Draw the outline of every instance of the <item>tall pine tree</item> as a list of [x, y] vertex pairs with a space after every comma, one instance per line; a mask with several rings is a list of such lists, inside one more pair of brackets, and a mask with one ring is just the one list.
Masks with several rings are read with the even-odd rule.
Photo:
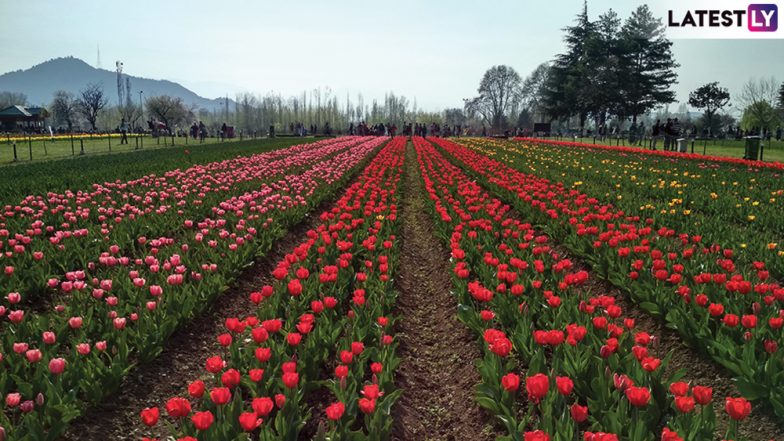
[[567, 47], [566, 52], [557, 56], [553, 64], [548, 81], [544, 104], [548, 114], [552, 117], [557, 119], [578, 116], [580, 120], [580, 127], [583, 127], [591, 109], [591, 99], [590, 94], [586, 87], [589, 83], [592, 72], [589, 65], [588, 42], [594, 32], [594, 26], [588, 18], [587, 1], [585, 1], [582, 12], [577, 16], [575, 25], [565, 28], [564, 41]]
[[672, 43], [664, 35], [665, 28], [660, 19], [654, 17], [646, 4], [638, 7], [626, 21], [621, 29], [620, 36], [621, 51], [620, 56], [620, 87], [625, 115], [631, 117], [635, 123], [638, 116], [644, 114], [662, 104], [675, 102], [675, 93], [669, 89], [671, 85], [677, 82], [677, 75], [674, 69], [678, 66], [673, 57], [671, 49]]

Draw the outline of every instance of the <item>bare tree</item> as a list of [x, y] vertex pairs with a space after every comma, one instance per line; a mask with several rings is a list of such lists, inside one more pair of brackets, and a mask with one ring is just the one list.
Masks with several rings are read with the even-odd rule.
[[520, 98], [520, 87], [521, 79], [519, 75], [513, 68], [503, 65], [490, 67], [485, 73], [478, 89], [479, 96], [465, 101], [466, 111], [470, 114], [479, 114], [495, 128], [501, 130], [505, 116]]
[[165, 95], [153, 97], [146, 100], [146, 105], [148, 113], [159, 120], [164, 123], [169, 130], [173, 130], [175, 125], [181, 122], [189, 112], [183, 103], [182, 99], [178, 97], [173, 97]]
[[775, 79], [772, 77], [768, 79], [762, 78], [758, 79], [752, 78], [745, 84], [740, 95], [739, 100], [741, 106], [745, 108], [743, 116], [743, 124], [749, 129], [758, 129], [761, 135], [763, 131], [772, 129], [779, 120], [780, 116], [776, 110], [778, 98], [778, 85]]
[[73, 95], [69, 92], [63, 90], [59, 90], [54, 93], [53, 100], [50, 107], [55, 123], [59, 125], [64, 123], [67, 127], [68, 131], [71, 132], [76, 118], [76, 101]]
[[528, 77], [523, 81], [521, 89], [521, 99], [525, 106], [528, 112], [534, 116], [539, 112], [544, 117], [544, 111], [543, 107], [544, 101], [544, 96], [546, 92], [546, 86], [550, 71], [550, 67], [549, 63], [542, 63], [534, 69]]
[[105, 108], [108, 103], [108, 97], [105, 96], [102, 85], [91, 83], [86, 86], [86, 88], [80, 91], [80, 97], [77, 101], [77, 108], [78, 110], [90, 124], [92, 130], [96, 130], [96, 122], [99, 112]]
[[27, 103], [27, 96], [23, 93], [19, 93], [6, 91], [2, 91], [0, 94], [0, 109], [6, 108], [10, 106], [17, 105], [25, 106]]

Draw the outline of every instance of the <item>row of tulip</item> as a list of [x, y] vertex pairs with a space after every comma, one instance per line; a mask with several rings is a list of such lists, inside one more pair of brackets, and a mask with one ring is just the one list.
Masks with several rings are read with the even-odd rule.
[[[47, 283], [54, 304], [50, 313], [45, 305], [33, 304], [27, 311], [21, 308], [21, 294], [8, 294], [7, 299], [14, 309], [5, 311], [9, 321], [3, 324], [0, 388], [7, 400], [0, 422], [12, 439], [56, 439], [68, 422], [79, 414], [85, 402], [98, 402], [117, 389], [123, 377], [137, 362], [150, 360], [159, 354], [164, 342], [178, 327], [206, 309], [242, 269], [258, 255], [266, 252], [274, 241], [283, 235], [288, 227], [302, 219], [310, 210], [338, 189], [385, 140], [367, 138], [335, 151], [330, 144], [321, 148], [331, 153], [305, 167], [294, 161], [297, 172], [267, 183], [261, 175], [255, 189], [218, 202], [203, 219], [173, 218], [175, 234], [150, 240], [141, 234], [132, 238], [136, 248], [125, 250], [113, 246], [88, 260], [82, 269], [67, 272], [63, 278], [51, 277]], [[312, 153], [303, 152], [292, 156], [317, 157]]]
[[[777, 245], [784, 233], [784, 227], [779, 214], [784, 206], [784, 189], [781, 170], [757, 167], [758, 162], [746, 161], [741, 164], [707, 160], [703, 156], [701, 161], [685, 160], [676, 155], [651, 155], [644, 151], [623, 152], [546, 142], [518, 142], [499, 141], [488, 144], [483, 153], [514, 158], [519, 170], [555, 181], [561, 181], [585, 193], [601, 197], [627, 213], [653, 218], [679, 231], [700, 231], [705, 241], [721, 243], [725, 247], [742, 251], [737, 257], [743, 261], [770, 260], [769, 270], [779, 278], [784, 276], [784, 252]], [[475, 147], [481, 148], [481, 143], [473, 143]]]
[[153, 238], [168, 237], [183, 227], [182, 219], [200, 219], [213, 215], [223, 201], [258, 188], [260, 183], [272, 183], [288, 174], [296, 174], [362, 141], [361, 137], [341, 140], [328, 140], [312, 144], [303, 144], [259, 154], [168, 171], [161, 176], [152, 174], [128, 181], [96, 184], [89, 190], [29, 195], [15, 205], [5, 205], [0, 216], [0, 264], [4, 271], [4, 277], [0, 277], [0, 292], [22, 292], [29, 303], [48, 294], [47, 280], [52, 277], [59, 277], [67, 272], [82, 270], [103, 252], [132, 254], [143, 253], [145, 247], [136, 240], [142, 236]]
[[439, 145], [464, 167], [504, 198], [512, 202], [515, 209], [541, 224], [573, 252], [590, 263], [597, 274], [625, 291], [643, 309], [665, 319], [670, 327], [677, 329], [685, 340], [737, 375], [737, 387], [745, 397], [771, 406], [780, 417], [784, 417], [784, 357], [778, 348], [784, 341], [781, 330], [784, 320], [781, 304], [784, 299], [784, 291], [779, 284], [771, 281], [764, 262], [758, 261], [748, 265], [738, 264], [735, 251], [716, 244], [703, 244], [701, 235], [675, 231], [662, 225], [655, 220], [626, 214], [621, 210], [563, 184], [520, 172], [513, 158], [509, 158], [511, 167], [463, 146], [447, 141], [438, 141]]
[[[459, 317], [483, 340], [484, 356], [478, 365], [483, 380], [478, 389], [478, 402], [503, 422], [509, 440], [712, 440], [717, 423], [712, 406], [713, 393], [711, 388], [682, 381], [683, 372], [665, 373], [669, 355], [658, 353], [658, 337], [635, 328], [635, 319], [626, 316], [613, 297], [593, 293], [583, 286], [594, 275], [575, 269], [574, 263], [559, 254], [546, 236], [536, 232], [530, 223], [523, 223], [512, 214], [509, 206], [492, 197], [479, 185], [422, 138], [414, 138], [414, 144], [438, 229], [451, 248], [454, 287], [459, 303]], [[726, 438], [736, 438], [737, 421], [744, 419], [750, 412], [750, 404], [743, 398], [727, 397], [725, 407], [731, 422]]]
[[[392, 375], [398, 361], [394, 353], [396, 344], [390, 332], [393, 320], [388, 317], [395, 298], [391, 278], [397, 263], [396, 232], [398, 189], [404, 159], [405, 139], [398, 137], [389, 142], [339, 200], [334, 208], [321, 213], [321, 225], [308, 232], [303, 242], [281, 260], [272, 274], [276, 281], [249, 294], [249, 300], [259, 306], [253, 316], [226, 319], [227, 332], [217, 338], [223, 350], [206, 358], [205, 371], [191, 382], [187, 391], [162, 403], [140, 410], [141, 422], [151, 436], [170, 436], [180, 440], [235, 440], [252, 438], [262, 440], [297, 440], [307, 425], [314, 439], [345, 440], [379, 440], [388, 438], [391, 426], [390, 408], [399, 394], [394, 387]], [[314, 393], [318, 389], [328, 389], [331, 397], [329, 406], [315, 410]]]

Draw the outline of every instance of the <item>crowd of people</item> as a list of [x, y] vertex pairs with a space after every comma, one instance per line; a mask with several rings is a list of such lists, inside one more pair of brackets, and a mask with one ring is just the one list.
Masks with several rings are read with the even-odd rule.
[[[433, 122], [429, 124], [423, 123], [415, 123], [405, 122], [399, 134], [407, 137], [416, 136], [426, 137], [429, 135], [435, 137], [445, 137], [460, 136], [464, 134], [462, 125], [443, 125]], [[388, 136], [392, 137], [398, 135], [398, 128], [396, 124], [392, 123], [380, 123], [372, 125], [368, 125], [364, 120], [355, 125], [353, 122], [348, 126], [348, 135], [375, 136]]]

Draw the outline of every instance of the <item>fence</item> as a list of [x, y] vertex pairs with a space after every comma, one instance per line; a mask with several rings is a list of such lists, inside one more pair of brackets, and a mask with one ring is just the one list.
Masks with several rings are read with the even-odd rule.
[[128, 134], [124, 143], [120, 134], [81, 134], [59, 135], [52, 137], [38, 137], [26, 135], [22, 136], [9, 134], [0, 139], [0, 163], [8, 163], [52, 159], [92, 154], [104, 154], [153, 148], [180, 147], [196, 144], [208, 144], [235, 141], [241, 141], [245, 139], [257, 139], [256, 132], [251, 133], [251, 136], [246, 136], [240, 131], [237, 137], [230, 139], [219, 137], [208, 137], [203, 140], [191, 138], [184, 136], [161, 136], [155, 137], [145, 134]]
[[[686, 138], [687, 143], [687, 152], [713, 156], [743, 157], [745, 150], [745, 140], [696, 137]], [[615, 135], [602, 137], [596, 136], [585, 137], [569, 136], [556, 136], [545, 138], [550, 140], [569, 141], [616, 146], [637, 147], [652, 150], [654, 138], [647, 136], [632, 143], [628, 136]], [[763, 141], [764, 146], [761, 151], [760, 160], [764, 159], [784, 162], [784, 140], [773, 139]], [[662, 150], [664, 145], [664, 137], [658, 137], [656, 141], [656, 149]]]

